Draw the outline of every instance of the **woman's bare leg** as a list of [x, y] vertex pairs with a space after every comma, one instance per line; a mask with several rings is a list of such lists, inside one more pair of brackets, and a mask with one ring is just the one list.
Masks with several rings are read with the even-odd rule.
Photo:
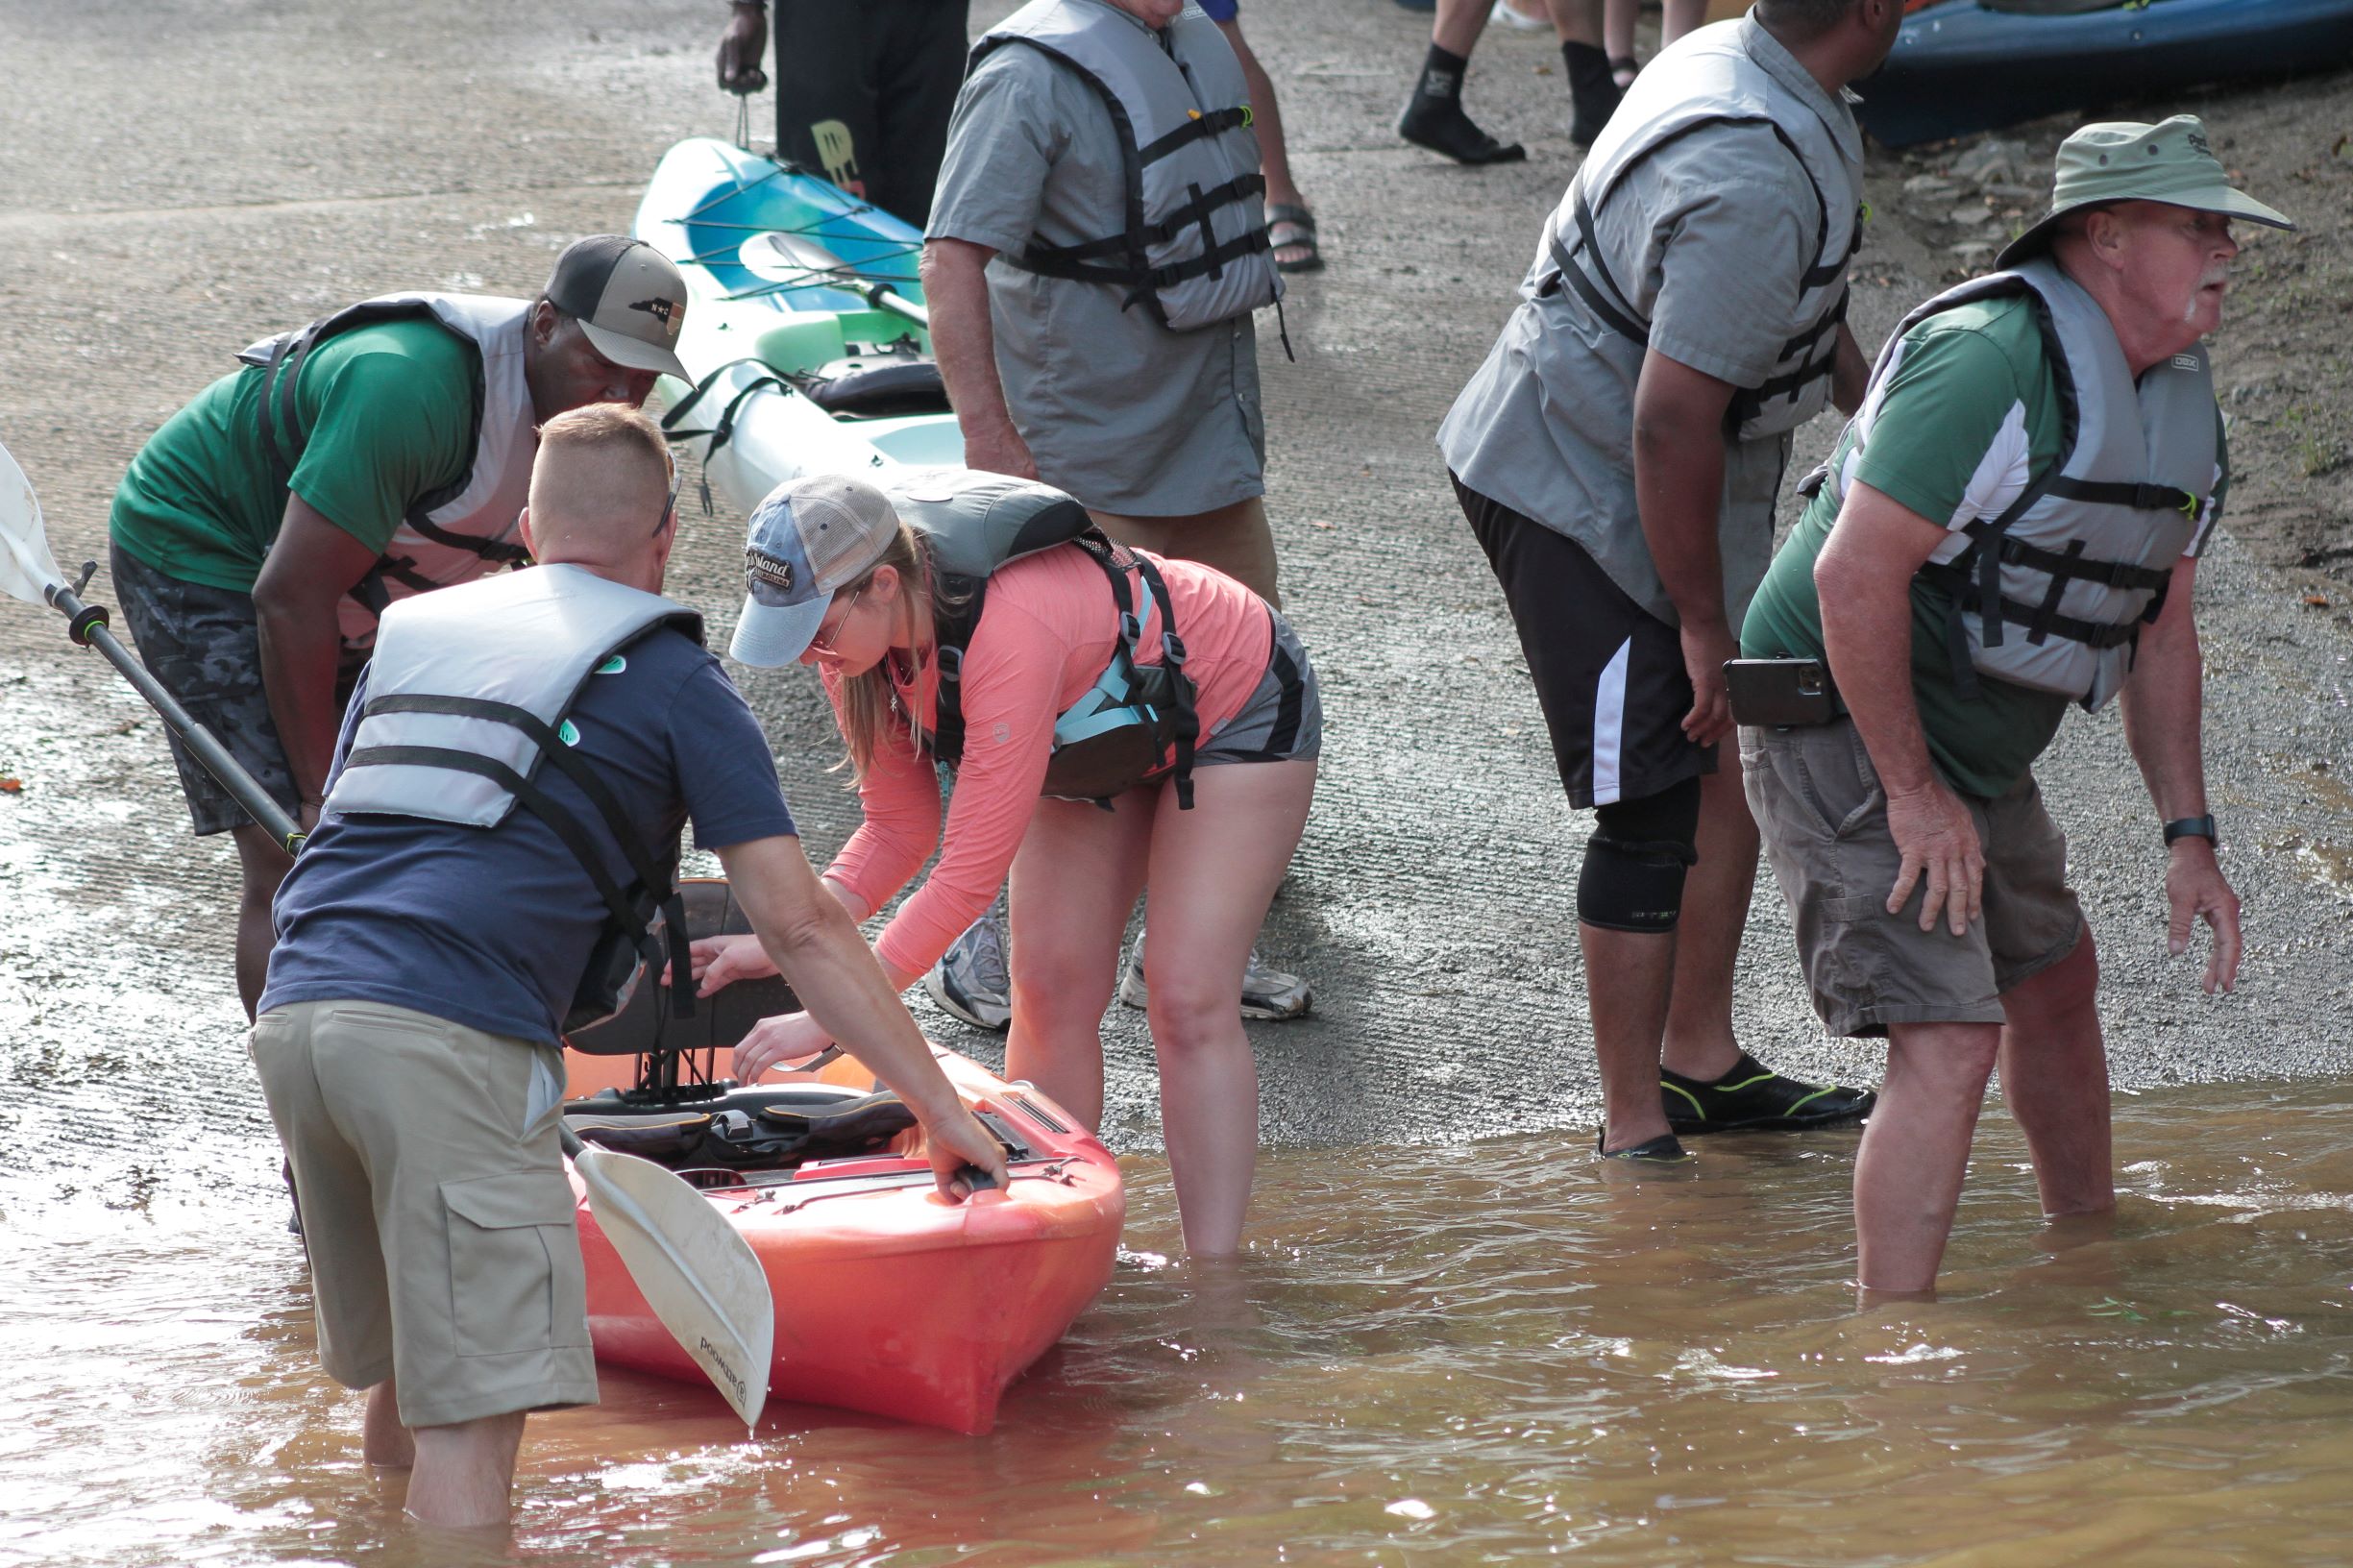
[[1238, 1015], [1242, 978], [1253, 943], [1298, 843], [1312, 799], [1316, 764], [1301, 761], [1215, 766], [1195, 772], [1195, 809], [1179, 810], [1173, 789], [1163, 789], [1151, 841], [1144, 949], [1150, 1024], [1160, 1066], [1163, 1123], [1188, 1251], [1198, 1257], [1222, 1257], [1237, 1251], [1250, 1193], [1258, 1138], [1257, 1083], [1251, 1048]]
[[1006, 1060], [1008, 1079], [1029, 1079], [1091, 1131], [1098, 1129], [1103, 1100], [1100, 1023], [1115, 984], [1126, 921], [1141, 889], [1154, 821], [1155, 791], [1131, 791], [1108, 814], [1091, 803], [1041, 799], [1011, 869], [1008, 934], [1013, 1007]]

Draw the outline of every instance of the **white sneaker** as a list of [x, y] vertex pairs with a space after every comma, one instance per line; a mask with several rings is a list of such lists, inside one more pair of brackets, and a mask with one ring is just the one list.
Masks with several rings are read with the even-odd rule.
[[1001, 890], [993, 904], [955, 943], [924, 977], [924, 989], [940, 1008], [974, 1028], [1001, 1032], [1009, 1028], [1011, 1015], [1006, 926], [1007, 912], [1006, 894]]
[[[1254, 947], [1249, 957], [1242, 986], [1240, 1015], [1246, 1018], [1284, 1020], [1306, 1016], [1312, 1004], [1311, 984], [1302, 976], [1267, 968]], [[1141, 959], [1142, 944], [1139, 943], [1130, 954], [1123, 969], [1117, 999], [1131, 1008], [1145, 1009], [1148, 995]]]
[[1511, 4], [1511, 0], [1495, 0], [1488, 18], [1491, 24], [1500, 23], [1520, 31], [1549, 30], [1552, 26], [1550, 16], [1541, 10], [1533, 14], [1522, 11]]

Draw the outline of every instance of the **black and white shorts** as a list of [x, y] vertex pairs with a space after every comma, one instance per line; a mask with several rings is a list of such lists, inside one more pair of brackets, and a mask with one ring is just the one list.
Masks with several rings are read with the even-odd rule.
[[1281, 612], [1269, 610], [1273, 631], [1267, 670], [1241, 710], [1220, 727], [1200, 740], [1193, 763], [1196, 768], [1227, 764], [1314, 759], [1321, 753], [1322, 714], [1318, 682], [1306, 649]]
[[1653, 796], [1689, 778], [1717, 772], [1717, 748], [1693, 745], [1679, 726], [1695, 701], [1677, 629], [1650, 614], [1612, 581], [1585, 550], [1562, 535], [1456, 480], [1458, 498], [1503, 587], [1552, 740], [1560, 777], [1574, 806], [1584, 808]]

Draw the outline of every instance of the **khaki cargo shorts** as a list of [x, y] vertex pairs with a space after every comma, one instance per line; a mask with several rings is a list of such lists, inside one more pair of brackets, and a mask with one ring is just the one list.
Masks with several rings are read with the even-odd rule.
[[1816, 1011], [1831, 1035], [1884, 1038], [1891, 1023], [2003, 1022], [2002, 994], [2072, 952], [2085, 925], [2079, 905], [2066, 882], [2066, 840], [2046, 810], [2032, 776], [1996, 799], [1961, 796], [1973, 818], [1986, 863], [1980, 919], [1957, 939], [1941, 919], [1930, 932], [1918, 928], [1925, 880], [1895, 917], [1885, 907], [1902, 862], [1888, 830], [1885, 796], [1855, 726], [1844, 718], [1823, 726], [1740, 730], [1745, 791], [1795, 925], [1799, 953]]
[[564, 1068], [555, 1049], [377, 1002], [306, 1001], [271, 1009], [255, 1023], [250, 1047], [275, 1124], [290, 1160], [311, 1268], [320, 1354], [327, 1372], [348, 1387], [369, 1387], [396, 1374], [401, 1423], [415, 1428], [597, 1401], [572, 1188], [561, 1170], [558, 1137]]

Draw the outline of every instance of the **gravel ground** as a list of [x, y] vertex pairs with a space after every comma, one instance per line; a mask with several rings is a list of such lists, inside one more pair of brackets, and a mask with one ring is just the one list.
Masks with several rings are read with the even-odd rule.
[[[1331, 727], [1319, 807], [1266, 937], [1269, 957], [1317, 982], [1311, 1020], [1256, 1027], [1268, 1139], [1305, 1145], [1432, 1140], [1575, 1125], [1598, 1103], [1573, 926], [1573, 872], [1585, 824], [1565, 808], [1502, 601], [1450, 500], [1431, 432], [1505, 314], [1543, 217], [1574, 165], [1556, 51], [1497, 29], [1471, 77], [1473, 112], [1532, 148], [1527, 164], [1467, 172], [1397, 142], [1389, 128], [1428, 23], [1384, 0], [1292, 0], [1250, 9], [1250, 34], [1279, 83], [1299, 177], [1321, 215], [1330, 270], [1297, 282], [1285, 311], [1295, 363], [1263, 333], [1272, 492], [1287, 605], [1323, 671]], [[684, 0], [355, 7], [328, 0], [0, 0], [0, 435], [40, 487], [61, 559], [100, 555], [107, 498], [137, 443], [249, 340], [369, 293], [416, 284], [529, 294], [569, 238], [627, 226], [643, 181], [671, 141], [733, 124], [709, 77], [720, 9]], [[2336, 574], [2353, 557], [2353, 415], [2345, 360], [2353, 72], [2289, 84], [2134, 107], [2144, 117], [2194, 107], [2256, 193], [2307, 221], [2303, 234], [2255, 238], [2218, 351], [2243, 478], [2201, 587], [2214, 798], [2250, 932], [2240, 995], [2205, 1000], [2189, 961], [2163, 963], [2162, 854], [2115, 719], [2073, 719], [2042, 771], [2102, 944], [2111, 1049], [2120, 1085], [2337, 1074], [2353, 1065], [2342, 944], [2353, 904], [2347, 633]], [[225, 841], [190, 841], [157, 722], [46, 614], [0, 607], [0, 773], [23, 780], [0, 806], [0, 1065], [12, 1085], [3, 1169], [55, 1171], [137, 1205], [164, 1181], [261, 1181], [274, 1172], [228, 975], [233, 862]], [[1866, 346], [2042, 201], [2057, 120], [1982, 142], [1875, 157], [1854, 320]], [[1777, 896], [1759, 896], [1741, 974], [1740, 1023], [1752, 1047], [1787, 1069], [1875, 1081], [1875, 1046], [1822, 1039], [1805, 1005]], [[788, 672], [750, 681], [815, 853], [828, 852], [853, 822], [811, 682]], [[1135, 1015], [1114, 1008], [1109, 1137], [1132, 1149], [1156, 1142], [1150, 1051]], [[730, 623], [737, 517], [690, 527], [673, 591]], [[988, 1058], [996, 1047], [917, 1005], [944, 1041]]]

